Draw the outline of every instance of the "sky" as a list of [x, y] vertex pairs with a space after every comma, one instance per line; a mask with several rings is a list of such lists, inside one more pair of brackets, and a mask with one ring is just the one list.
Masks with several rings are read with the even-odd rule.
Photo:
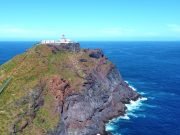
[[102, 41], [144, 41], [148, 40], [153, 41], [180, 41], [180, 0], [0, 0], [0, 40], [11, 40], [31, 40], [52, 39], [56, 39], [60, 38], [63, 33], [69, 38], [75, 40]]

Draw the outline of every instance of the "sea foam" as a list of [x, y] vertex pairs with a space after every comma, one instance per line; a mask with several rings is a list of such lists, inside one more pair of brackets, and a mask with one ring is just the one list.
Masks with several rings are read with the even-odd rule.
[[[140, 109], [140, 107], [144, 104], [142, 103], [148, 99], [146, 97], [143, 97], [139, 98], [139, 99], [135, 101], [131, 100], [130, 103], [125, 105], [127, 108], [126, 113], [122, 116], [115, 118], [109, 121], [110, 122], [106, 124], [106, 131], [112, 131], [117, 130], [115, 129], [119, 127], [116, 127], [114, 123], [115, 123], [120, 120], [124, 119], [125, 120], [130, 120], [130, 117], [138, 117], [139, 115], [137, 115], [134, 113], [136, 110]], [[136, 87], [135, 89], [134, 87], [130, 85], [129, 87], [133, 88], [132, 89], [136, 91]], [[144, 115], [140, 115], [140, 116], [146, 117]], [[127, 80], [126, 83], [128, 83]]]
[[127, 83], [132, 90], [137, 91], [137, 89], [132, 85], [130, 85], [128, 81], [123, 81]]

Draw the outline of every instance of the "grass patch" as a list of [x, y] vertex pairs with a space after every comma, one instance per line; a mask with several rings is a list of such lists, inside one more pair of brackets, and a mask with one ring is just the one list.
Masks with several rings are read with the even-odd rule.
[[[28, 108], [27, 104], [18, 106], [14, 103], [22, 98], [32, 91], [37, 85], [41, 79], [45, 79], [49, 78], [54, 75], [60, 76], [62, 78], [69, 81], [72, 88], [76, 90], [80, 90], [80, 86], [82, 85], [83, 81], [82, 77], [77, 76], [77, 72], [80, 76], [84, 76], [84, 69], [90, 71], [97, 63], [99, 61], [88, 57], [90, 56], [84, 52], [78, 53], [73, 53], [64, 51], [60, 51], [54, 54], [52, 52], [48, 46], [43, 45], [39, 45], [32, 48], [25, 53], [17, 56], [8, 62], [0, 66], [0, 126], [0, 134], [8, 134], [9, 129], [11, 124], [18, 114], [25, 112]], [[44, 105], [40, 107], [40, 109], [36, 112], [36, 116], [32, 123], [21, 133], [27, 135], [32, 134], [44, 134], [48, 131], [53, 129], [57, 124], [60, 120], [60, 114], [54, 110], [56, 103], [55, 98], [51, 94], [47, 92], [43, 95], [44, 101]], [[78, 61], [82, 58], [88, 61], [83, 63]], [[75, 68], [73, 64], [73, 61], [77, 62], [77, 67]], [[10, 77], [12, 75], [13, 79]]]
[[0, 87], [0, 95], [3, 91], [9, 84], [12, 79], [12, 77], [10, 77], [4, 81]]

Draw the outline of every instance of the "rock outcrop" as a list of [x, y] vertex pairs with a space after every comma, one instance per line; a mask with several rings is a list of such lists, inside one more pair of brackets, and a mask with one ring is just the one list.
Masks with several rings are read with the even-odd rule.
[[[65, 135], [91, 135], [102, 134], [100, 135], [108, 134], [105, 130], [105, 123], [109, 120], [113, 118], [124, 114], [126, 109], [125, 104], [129, 103], [132, 100], [137, 100], [140, 96], [137, 92], [133, 91], [123, 79], [115, 66], [106, 58], [101, 50], [97, 49], [81, 49], [79, 44], [71, 44], [65, 45], [66, 44], [60, 46], [50, 45], [38, 45], [26, 52], [26, 53], [15, 58], [11, 61], [0, 68], [1, 72], [3, 71], [3, 75], [0, 74], [2, 81], [9, 77], [14, 78], [0, 96], [0, 105], [4, 103], [0, 109], [0, 118], [6, 126], [1, 128], [1, 121], [0, 124], [1, 132], [7, 134], [9, 133], [14, 134], [34, 134]], [[2, 110], [7, 111], [11, 109], [12, 116], [8, 116], [8, 123], [1, 115]], [[13, 63], [13, 67], [7, 69], [5, 68]], [[3, 99], [5, 94], [8, 100]], [[13, 94], [18, 95], [13, 98]], [[9, 124], [11, 127], [6, 128]]]
[[60, 45], [53, 45], [49, 44], [48, 46], [54, 49], [52, 49], [53, 52], [60, 51], [64, 51], [75, 52], [79, 52], [80, 50], [80, 44], [78, 43], [73, 43], [63, 44], [63, 43]]
[[[101, 65], [97, 66], [99, 67], [93, 69], [91, 73], [86, 77], [81, 93], [73, 93], [68, 96], [64, 99], [64, 105], [61, 120], [57, 129], [53, 134], [58, 135], [88, 135], [103, 134], [101, 135], [107, 134], [105, 131], [105, 123], [109, 120], [120, 115], [124, 115], [126, 108], [124, 103], [129, 103], [130, 100], [138, 100], [139, 95], [129, 87], [127, 83], [125, 83], [114, 65], [111, 65], [106, 74], [103, 73], [103, 70], [101, 70]], [[99, 52], [96, 53], [99, 54]], [[94, 57], [97, 58], [99, 57]]]

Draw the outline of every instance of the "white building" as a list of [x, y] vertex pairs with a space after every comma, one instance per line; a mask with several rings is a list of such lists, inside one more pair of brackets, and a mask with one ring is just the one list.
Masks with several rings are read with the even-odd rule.
[[52, 44], [56, 42], [55, 40], [43, 40], [42, 39], [41, 44]]
[[41, 44], [54, 44], [58, 45], [63, 44], [74, 43], [74, 41], [72, 41], [69, 39], [65, 38], [65, 37], [63, 34], [62, 37], [60, 40], [43, 40], [42, 39]]
[[74, 42], [69, 39], [65, 38], [65, 35], [62, 35], [62, 38], [58, 41], [61, 43], [72, 43]]

